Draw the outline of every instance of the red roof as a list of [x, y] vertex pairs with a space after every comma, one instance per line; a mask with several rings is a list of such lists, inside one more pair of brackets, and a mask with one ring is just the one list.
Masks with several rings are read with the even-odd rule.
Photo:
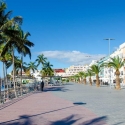
[[53, 70], [57, 73], [64, 73], [66, 71], [62, 69], [55, 69]]

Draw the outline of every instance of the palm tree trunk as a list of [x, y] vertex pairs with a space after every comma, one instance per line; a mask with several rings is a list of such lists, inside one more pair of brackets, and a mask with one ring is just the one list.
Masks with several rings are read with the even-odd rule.
[[115, 72], [116, 76], [116, 89], [119, 90], [121, 89], [120, 82], [120, 78], [119, 77], [120, 73], [119, 70]]
[[91, 86], [92, 86], [92, 81], [91, 77], [89, 77], [89, 81]]
[[6, 81], [7, 91], [6, 89], [7, 96], [7, 100], [8, 98], [8, 82], [7, 75], [7, 71], [6, 62], [5, 64], [5, 69]]
[[15, 98], [17, 98], [16, 90], [15, 81], [15, 68], [14, 61], [15, 63], [14, 58], [14, 49], [12, 49], [12, 53], [13, 61], [13, 80], [14, 88]]
[[5, 101], [5, 66], [3, 61], [3, 75], [4, 83], [3, 81], [4, 89], [4, 97], [3, 101]]
[[84, 78], [84, 83], [86, 86], [86, 78]]
[[0, 104], [1, 102], [1, 83], [2, 77], [0, 77]]
[[23, 62], [23, 55], [21, 55], [21, 80], [20, 83], [21, 81], [20, 87], [21, 95], [22, 97], [22, 90], [23, 92], [22, 85], [22, 74]]
[[98, 74], [96, 76], [96, 86], [99, 87], [100, 87], [100, 82]]

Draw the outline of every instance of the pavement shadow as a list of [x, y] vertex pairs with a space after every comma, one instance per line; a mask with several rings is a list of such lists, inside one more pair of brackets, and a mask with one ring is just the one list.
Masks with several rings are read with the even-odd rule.
[[65, 83], [62, 85], [75, 85], [72, 83]]
[[106, 116], [100, 117], [87, 121], [86, 121], [82, 123], [76, 123], [78, 121], [83, 118], [78, 118], [78, 116], [76, 115], [72, 115], [64, 119], [57, 121], [54, 122], [49, 125], [71, 125], [75, 123], [78, 124], [79, 125], [105, 125], [106, 123], [107, 116], [106, 118]]
[[71, 125], [75, 123], [79, 120], [82, 119], [77, 117], [79, 116], [75, 115], [71, 115], [67, 117], [58, 121], [53, 122], [48, 125]]
[[88, 103], [79, 102], [75, 102], [72, 104], [77, 105], [84, 105]]
[[[19, 117], [20, 118], [15, 121], [11, 121], [7, 123], [3, 123], [0, 125], [33, 125], [33, 120], [27, 115], [23, 115]], [[35, 124], [34, 123], [34, 125], [35, 125]]]
[[[17, 119], [12, 120], [3, 122], [1, 123], [0, 124], [1, 125], [32, 125], [31, 122], [33, 120], [30, 120], [34, 117], [38, 117], [44, 114], [46, 114], [59, 111], [60, 110], [66, 110], [64, 109], [75, 107], [73, 106], [68, 106], [70, 107], [66, 107], [58, 109], [45, 112], [33, 115], [23, 115], [21, 116]], [[22, 123], [23, 120], [23, 124]], [[34, 123], [33, 125], [35, 125]], [[25, 120], [25, 121], [24, 122], [24, 120]], [[18, 122], [17, 123], [17, 121], [18, 121]], [[22, 122], [19, 122], [20, 121]], [[12, 123], [13, 123], [14, 124], [12, 124]], [[26, 124], [24, 124], [24, 123], [25, 123]], [[29, 123], [31, 124], [28, 124]]]
[[81, 124], [79, 125], [105, 125], [106, 124], [107, 116], [101, 116], [103, 117], [98, 117], [84, 122]]
[[[71, 115], [67, 117], [63, 119], [62, 119], [52, 122], [51, 123], [48, 118], [48, 121], [45, 121], [49, 124], [47, 125], [70, 125], [74, 124], [83, 125], [105, 125], [106, 123], [107, 116], [106, 118], [106, 116], [98, 117], [94, 119], [93, 119], [83, 122], [79, 121], [83, 118], [78, 115]], [[39, 119], [42, 119], [38, 121], [38, 118], [34, 117], [34, 118], [30, 116], [26, 115], [23, 115], [19, 117], [20, 118], [15, 121], [10, 121], [12, 122], [1, 124], [4, 125], [44, 125], [44, 122], [41, 116]]]
[[60, 86], [56, 87], [57, 86], [51, 86], [53, 87], [48, 87], [44, 89], [44, 92], [51, 91], [61, 91], [64, 92], [69, 91], [71, 90], [67, 89], [66, 88], [61, 86], [60, 88]]

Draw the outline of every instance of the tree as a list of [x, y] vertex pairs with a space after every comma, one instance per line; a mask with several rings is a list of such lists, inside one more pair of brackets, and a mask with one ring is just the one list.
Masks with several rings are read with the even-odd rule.
[[35, 70], [37, 70], [37, 65], [36, 67], [35, 62], [30, 62], [30, 63], [25, 65], [27, 65], [27, 71], [32, 71], [34, 74]]
[[42, 55], [38, 55], [36, 61], [37, 62], [38, 62], [37, 66], [39, 66], [41, 63], [43, 67], [46, 62], [47, 58], [45, 57], [44, 57], [43, 53]]
[[6, 7], [7, 9], [6, 3], [2, 2], [0, 2], [0, 39], [2, 43], [4, 42], [3, 39], [3, 34], [10, 37], [16, 38], [16, 36], [18, 32], [10, 29], [10, 27], [15, 25], [17, 23], [18, 24], [22, 24], [22, 17], [21, 16], [17, 16], [11, 19], [10, 18], [10, 17], [12, 13], [12, 11], [10, 11], [6, 13], [5, 14], [6, 10]]
[[84, 72], [80, 71], [82, 72], [79, 72], [78, 74], [80, 78], [80, 81], [82, 84]]
[[88, 69], [87, 72], [87, 73], [89, 77], [89, 82], [92, 87], [92, 81], [91, 76], [93, 76], [95, 74], [91, 71], [93, 70]]
[[85, 86], [86, 84], [86, 77], [89, 75], [85, 72], [83, 72], [83, 79]]
[[[14, 46], [14, 41], [18, 41], [19, 43], [20, 39], [19, 36], [18, 38], [19, 32], [16, 30], [15, 29], [16, 25], [21, 25], [22, 23], [22, 17], [18, 16], [14, 17], [15, 18], [10, 19], [10, 15], [12, 12], [13, 11], [9, 11], [9, 12], [5, 14], [6, 4], [4, 3], [0, 3], [0, 45], [4, 43], [5, 45], [1, 54], [1, 56], [5, 55], [6, 52], [11, 49], [12, 50], [13, 50], [13, 47], [11, 46]], [[13, 75], [14, 89], [15, 91], [15, 84], [14, 77]], [[13, 44], [10, 44], [10, 40], [12, 42], [13, 40]], [[13, 53], [12, 51], [12, 56], [14, 57], [14, 51]], [[14, 59], [13, 57], [13, 65], [14, 63]], [[15, 92], [15, 97], [16, 95], [16, 90]], [[14, 70], [14, 65], [13, 68]], [[14, 75], [14, 72], [13, 73]]]
[[121, 71], [119, 71], [122, 66], [124, 66], [125, 61], [120, 58], [119, 57], [118, 55], [117, 57], [111, 58], [109, 59], [111, 59], [107, 64], [108, 67], [113, 67], [115, 69], [116, 81], [116, 89], [119, 90], [121, 89], [120, 82], [120, 77], [119, 79], [120, 72]]
[[32, 42], [28, 40], [28, 36], [30, 36], [30, 33], [28, 32], [24, 33], [23, 30], [20, 29], [20, 28], [18, 29], [20, 34], [19, 33], [19, 37], [22, 39], [22, 43], [21, 46], [20, 46], [22, 50], [20, 51], [21, 55], [21, 69], [20, 67], [21, 71], [21, 96], [22, 94], [22, 70], [24, 69], [23, 62], [23, 56], [26, 56], [28, 54], [31, 60], [31, 55], [30, 48], [28, 47], [33, 47], [34, 46], [34, 42], [33, 44]]
[[[11, 60], [12, 58], [11, 54], [9, 53], [11, 52], [6, 52], [5, 55], [1, 56], [0, 55], [0, 59], [3, 63], [3, 72], [4, 84], [4, 88], [5, 88], [6, 85], [7, 91], [6, 90], [7, 93], [7, 99], [8, 97], [8, 87], [7, 82], [8, 84], [7, 75], [7, 62]], [[0, 53], [1, 55], [4, 45], [3, 43], [0, 47]], [[4, 94], [5, 94], [5, 90], [4, 90]]]
[[77, 74], [73, 76], [75, 77], [74, 78], [75, 82], [79, 83], [79, 75]]
[[101, 66], [96, 65], [92, 65], [91, 67], [92, 73], [93, 71], [96, 75], [96, 86], [99, 87], [100, 87], [100, 86], [99, 73], [101, 69]]
[[45, 75], [50, 76], [54, 73], [53, 72], [52, 66], [54, 65], [50, 64], [50, 62], [46, 62], [44, 65], [43, 70], [46, 71], [47, 74]]

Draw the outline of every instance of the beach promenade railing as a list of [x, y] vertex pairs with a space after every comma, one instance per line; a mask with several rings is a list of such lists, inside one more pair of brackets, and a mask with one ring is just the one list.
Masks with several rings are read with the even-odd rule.
[[10, 82], [8, 83], [8, 87], [7, 85], [2, 91], [1, 89], [0, 98], [0, 105], [12, 100], [15, 98], [15, 90], [16, 92], [17, 98], [21, 98], [20, 97], [25, 95], [34, 91], [36, 91], [37, 87], [37, 85], [40, 83], [36, 81], [35, 82], [24, 84], [23, 83], [21, 87], [19, 81], [18, 84], [16, 82], [16, 87], [14, 91], [14, 87], [12, 82]]

